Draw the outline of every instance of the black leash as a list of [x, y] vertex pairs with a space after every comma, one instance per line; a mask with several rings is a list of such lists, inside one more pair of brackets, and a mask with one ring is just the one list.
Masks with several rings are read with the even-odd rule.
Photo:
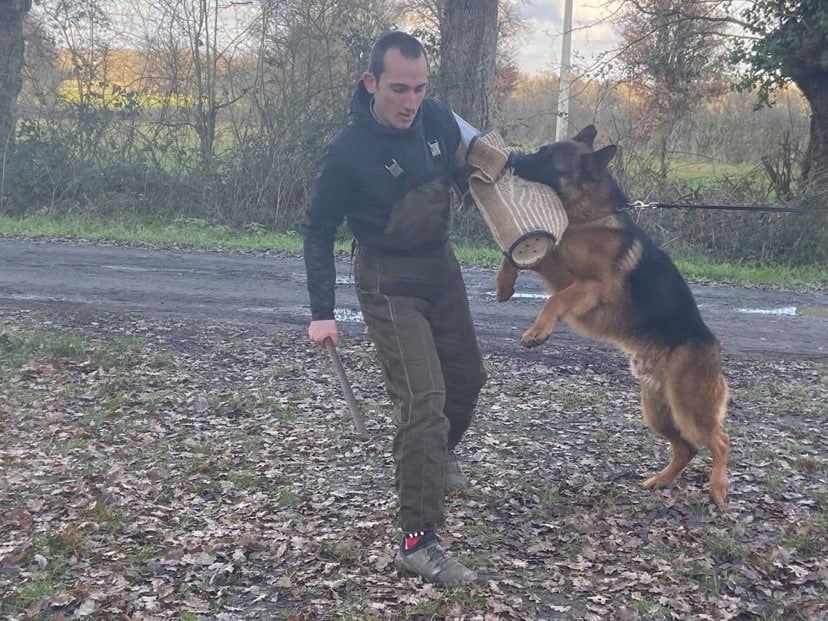
[[693, 209], [716, 210], [751, 211], [777, 213], [828, 213], [828, 209], [824, 208], [800, 208], [770, 205], [755, 206], [753, 205], [699, 205], [675, 204], [656, 202], [652, 202], [646, 203], [640, 200], [625, 204], [626, 208], [633, 209]]

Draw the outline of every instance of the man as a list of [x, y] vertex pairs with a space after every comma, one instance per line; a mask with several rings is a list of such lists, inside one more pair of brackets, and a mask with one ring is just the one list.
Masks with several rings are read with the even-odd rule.
[[352, 97], [349, 123], [332, 139], [320, 163], [315, 192], [304, 227], [304, 251], [312, 317], [307, 333], [317, 345], [329, 338], [337, 342], [334, 302], [335, 273], [333, 247], [336, 229], [345, 217], [358, 243], [355, 273], [357, 297], [384, 372], [387, 389], [395, 407], [396, 432], [393, 445], [402, 539], [396, 567], [450, 587], [475, 580], [476, 574], [451, 557], [438, 543], [434, 531], [444, 523], [443, 494], [468, 484], [452, 452], [470, 424], [477, 397], [486, 379], [460, 269], [448, 241], [451, 178], [464, 154], [459, 127], [449, 107], [426, 96], [428, 71], [425, 51], [418, 40], [401, 31], [384, 35], [373, 47], [369, 66]]

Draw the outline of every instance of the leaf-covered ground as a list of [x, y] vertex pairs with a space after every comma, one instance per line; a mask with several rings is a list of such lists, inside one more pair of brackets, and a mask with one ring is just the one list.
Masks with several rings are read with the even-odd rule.
[[643, 428], [636, 387], [621, 356], [552, 346], [531, 357], [486, 356], [490, 379], [482, 394], [478, 416], [459, 453], [474, 486], [448, 500], [448, 522], [441, 541], [482, 576], [478, 586], [447, 591], [394, 572], [392, 561], [397, 539], [389, 406], [369, 341], [355, 335], [339, 347], [359, 402], [367, 416], [371, 441], [357, 440], [327, 354], [307, 343], [303, 330], [273, 335], [236, 325], [118, 316], [102, 318], [5, 311], [0, 317], [0, 615], [10, 619], [475, 619], [818, 619], [828, 614], [828, 427], [826, 366], [812, 361], [727, 358], [726, 372], [733, 394], [727, 425], [733, 444], [728, 508], [720, 511], [708, 502], [709, 453], [703, 451], [669, 491], [646, 492], [640, 482], [666, 464], [669, 448]]

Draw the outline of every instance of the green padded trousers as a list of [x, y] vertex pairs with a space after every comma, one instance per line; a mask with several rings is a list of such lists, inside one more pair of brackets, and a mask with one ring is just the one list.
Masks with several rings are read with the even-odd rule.
[[393, 445], [396, 487], [399, 498], [400, 524], [404, 532], [435, 529], [444, 523], [443, 499], [448, 451], [453, 450], [469, 426], [479, 393], [487, 378], [480, 355], [461, 271], [450, 245], [446, 243], [424, 254], [404, 255], [360, 249], [356, 262], [356, 290], [364, 318], [382, 366], [387, 389], [394, 406], [394, 417], [397, 427]]

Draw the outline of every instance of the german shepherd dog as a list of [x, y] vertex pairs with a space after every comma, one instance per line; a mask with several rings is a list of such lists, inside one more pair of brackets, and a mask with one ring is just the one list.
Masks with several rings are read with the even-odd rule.
[[[703, 321], [689, 287], [667, 255], [633, 221], [625, 209], [629, 200], [606, 167], [618, 150], [614, 144], [595, 151], [593, 146], [597, 131], [591, 124], [570, 140], [547, 145], [531, 155], [514, 153], [510, 161], [515, 173], [522, 178], [550, 185], [560, 197], [570, 222], [557, 247], [535, 268], [552, 294], [534, 322], [522, 336], [522, 343], [531, 347], [546, 341], [561, 318], [585, 335], [613, 343], [629, 356], [632, 374], [640, 381], [643, 415], [648, 427], [671, 442], [672, 456], [670, 463], [659, 473], [643, 482], [646, 488], [668, 487], [703, 445], [708, 447], [713, 457], [709, 496], [720, 506], [726, 499], [726, 475], [731, 440], [722, 428], [729, 391], [722, 371], [720, 345]], [[497, 300], [502, 302], [512, 297], [518, 269], [505, 258], [497, 274]]]

